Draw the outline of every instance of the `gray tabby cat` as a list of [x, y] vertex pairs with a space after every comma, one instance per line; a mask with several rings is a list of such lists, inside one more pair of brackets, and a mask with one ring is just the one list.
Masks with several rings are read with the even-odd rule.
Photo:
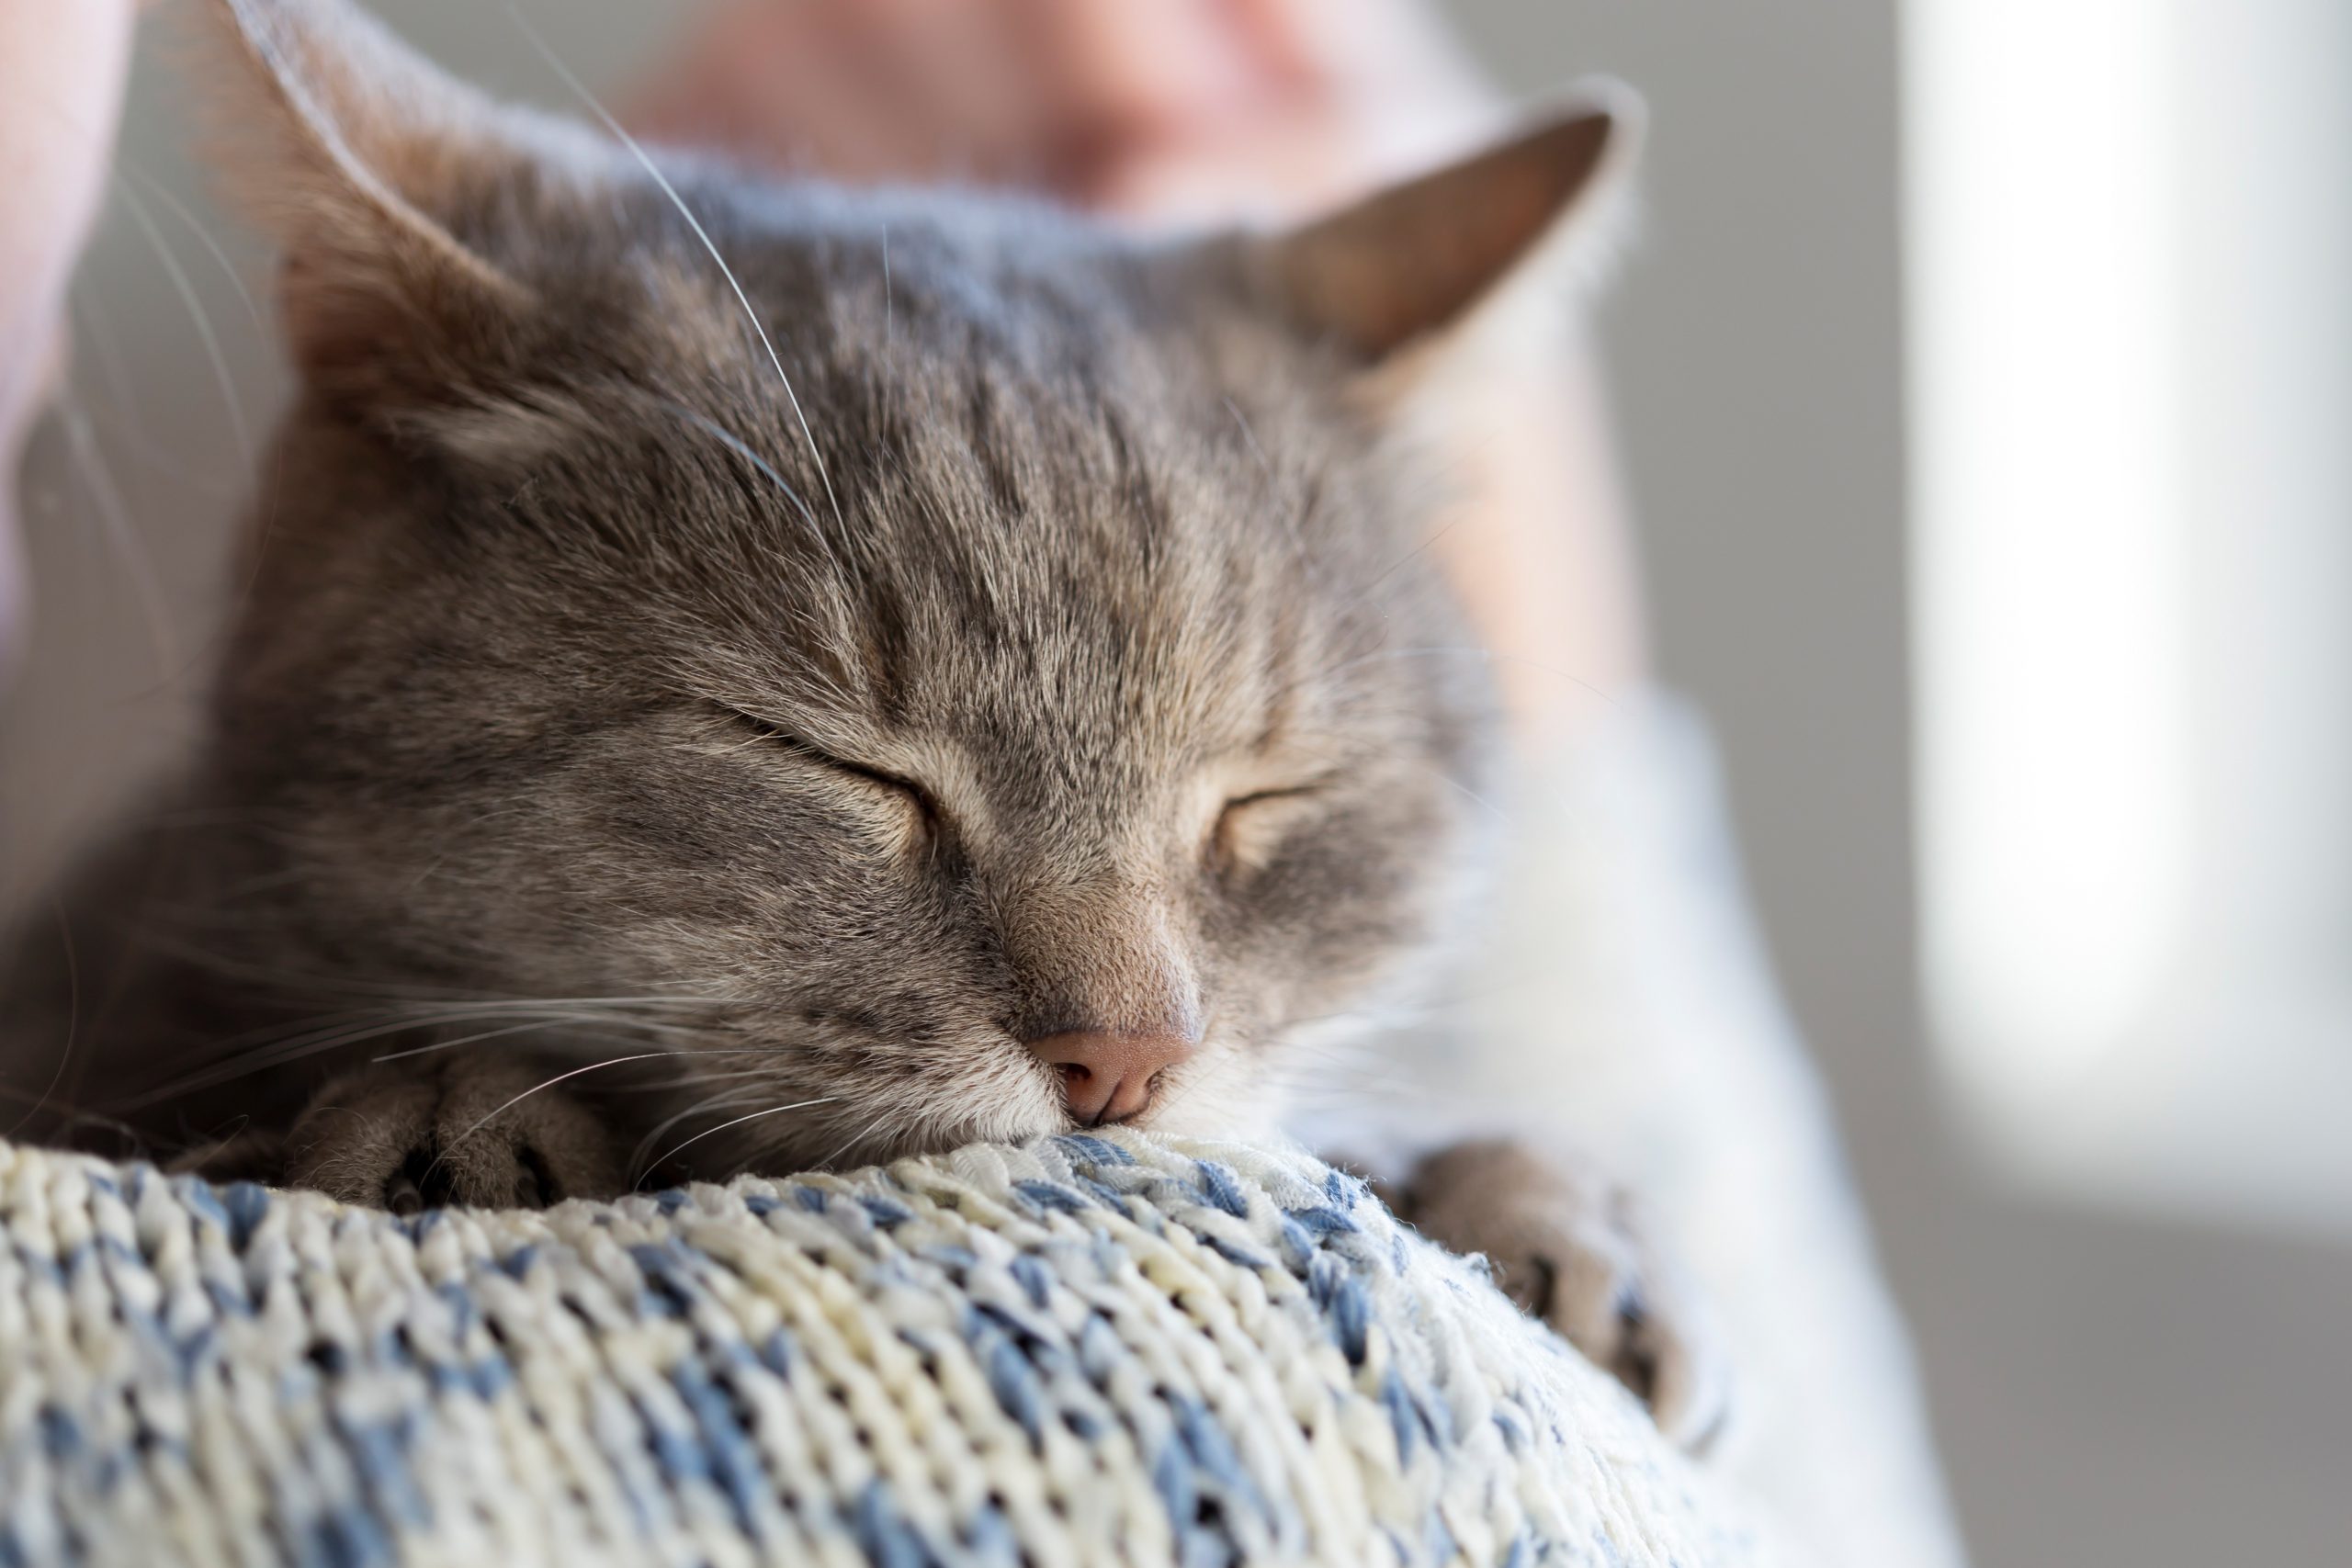
[[[281, 308], [300, 389], [266, 463], [202, 750], [155, 829], [124, 834], [70, 894], [72, 951], [24, 963], [53, 993], [12, 1002], [11, 1079], [76, 1111], [60, 1137], [111, 1128], [200, 1168], [310, 1185], [362, 1204], [539, 1203], [660, 1180], [854, 1162], [1117, 1121], [1180, 1134], [1270, 1134], [1300, 1052], [1352, 1033], [1427, 987], [1476, 899], [1498, 750], [1491, 696], [1467, 634], [1426, 552], [1445, 478], [1410, 439], [1409, 409], [1556, 284], [1570, 238], [1628, 157], [1626, 107], [1604, 95], [1477, 156], [1294, 232], [1150, 243], [1014, 199], [785, 185], [486, 102], [331, 0], [214, 0], [206, 27], [226, 61], [234, 180], [284, 247]], [[1396, 1199], [1447, 1244], [1495, 1257], [1507, 1288], [1646, 1394], [1673, 1432], [1700, 1440], [1720, 1414], [1716, 1374], [1607, 1187], [1513, 1145], [1457, 1145], [1404, 1174]]]

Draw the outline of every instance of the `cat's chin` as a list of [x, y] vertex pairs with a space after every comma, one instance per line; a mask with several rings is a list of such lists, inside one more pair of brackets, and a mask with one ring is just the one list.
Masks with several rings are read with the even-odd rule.
[[1177, 1138], [1250, 1142], [1269, 1142], [1282, 1138], [1283, 1105], [1279, 1096], [1262, 1092], [1256, 1095], [1238, 1092], [1228, 1095], [1188, 1096], [1163, 1114], [1148, 1116], [1137, 1122], [1124, 1124], [1147, 1134]]
[[1037, 1116], [960, 1120], [948, 1125], [872, 1129], [847, 1144], [837, 1134], [829, 1141], [821, 1136], [742, 1151], [727, 1174], [779, 1179], [816, 1171], [845, 1172], [888, 1165], [902, 1159], [944, 1156], [969, 1146], [984, 1145], [1022, 1145], [1079, 1130], [1067, 1117]]
[[1023, 1145], [1056, 1137], [1115, 1131], [1183, 1139], [1250, 1142], [1281, 1140], [1282, 1124], [1263, 1109], [1237, 1107], [1182, 1107], [1168, 1116], [1148, 1115], [1136, 1120], [1090, 1125], [1066, 1117], [906, 1133], [898, 1136], [877, 1135], [850, 1150], [804, 1152], [785, 1149], [757, 1154], [744, 1160], [730, 1175], [780, 1178], [814, 1171], [843, 1172], [888, 1165], [902, 1159], [942, 1156], [976, 1145]]

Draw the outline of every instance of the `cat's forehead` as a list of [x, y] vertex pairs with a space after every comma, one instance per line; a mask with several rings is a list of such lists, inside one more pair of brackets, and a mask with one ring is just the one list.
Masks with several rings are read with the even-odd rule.
[[[707, 673], [808, 722], [835, 722], [856, 750], [909, 738], [956, 749], [993, 794], [1059, 798], [1082, 776], [1101, 799], [1156, 797], [1158, 784], [1225, 760], [1261, 756], [1287, 732], [1316, 718], [1332, 671], [1415, 597], [1415, 583], [1393, 581], [1385, 602], [1371, 597], [1373, 518], [1344, 517], [1352, 479], [1317, 486], [1252, 453], [1252, 435], [1219, 405], [1221, 423], [1123, 399], [1108, 389], [1046, 390], [969, 362], [941, 377], [956, 389], [915, 418], [859, 413], [873, 439], [859, 452], [819, 434], [818, 450], [844, 457], [818, 471], [807, 446], [790, 473], [794, 491], [729, 496], [723, 532], [677, 526], [689, 547], [713, 550], [707, 612], [730, 630]], [[691, 606], [678, 632], [698, 640], [706, 624]], [[861, 397], [888, 399], [888, 377]], [[827, 417], [828, 403], [809, 401], [812, 423]]]
[[812, 572], [774, 575], [744, 600], [735, 616], [792, 701], [905, 732], [949, 737], [978, 752], [1102, 761], [1174, 758], [1251, 746], [1297, 704], [1297, 685], [1342, 642], [1355, 617], [1347, 600], [1317, 582], [1296, 547], [1235, 499], [1144, 474], [1102, 475], [1073, 456], [1057, 466], [1040, 454], [1035, 475], [1007, 476], [1021, 454], [978, 434], [907, 453], [905, 463], [835, 472], [847, 547], [825, 551]]
[[[918, 367], [939, 355], [952, 361], [985, 356], [1045, 376], [1075, 371], [1124, 340], [1181, 350], [1221, 275], [1213, 252], [1149, 243], [1052, 207], [1008, 196], [850, 191], [818, 183], [785, 183], [714, 168], [682, 179], [674, 200], [670, 186], [616, 184], [606, 201], [573, 210], [538, 258], [540, 280], [558, 297], [580, 273], [609, 272], [625, 284], [643, 284], [636, 310], [690, 356], [748, 357], [782, 379], [835, 357]], [[584, 335], [609, 331], [611, 321], [571, 321]]]
[[[1226, 308], [1217, 275], [1065, 218], [989, 202], [956, 210], [933, 196], [908, 204], [752, 186], [687, 189], [707, 221], [700, 232], [622, 207], [603, 264], [622, 318], [580, 310], [562, 320], [556, 390], [509, 423], [526, 441], [487, 468], [481, 486], [492, 531], [517, 507], [532, 515], [513, 544], [526, 582], [546, 558], [647, 634], [654, 660], [699, 694], [794, 718], [940, 739], [980, 758], [1015, 790], [1074, 765], [1103, 790], [1129, 789], [1214, 757], [1261, 753], [1266, 737], [1326, 694], [1320, 682], [1418, 590], [1413, 572], [1381, 581], [1415, 512], [1385, 484], [1375, 443], [1345, 408], [1337, 378], [1255, 313]], [[503, 439], [498, 415], [473, 412], [475, 448]]]
[[[649, 547], [707, 552], [713, 578], [762, 586], [786, 624], [827, 624], [910, 675], [1008, 660], [1042, 680], [1069, 666], [1143, 682], [1230, 657], [1256, 658], [1270, 633], [1313, 619], [1319, 592], [1384, 550], [1393, 519], [1366, 483], [1373, 454], [1295, 350], [1221, 317], [1212, 299], [1088, 229], [1065, 239], [1058, 220], [1035, 218], [1035, 247], [1012, 246], [1006, 229], [1028, 232], [1030, 217], [958, 226], [854, 207], [818, 222], [779, 218], [733, 240], [744, 296], [704, 288], [693, 307], [702, 320], [672, 336], [682, 360], [621, 393], [639, 446], [663, 469], [664, 501]], [[611, 443], [602, 417], [588, 416], [571, 434], [578, 469], [594, 475]]]

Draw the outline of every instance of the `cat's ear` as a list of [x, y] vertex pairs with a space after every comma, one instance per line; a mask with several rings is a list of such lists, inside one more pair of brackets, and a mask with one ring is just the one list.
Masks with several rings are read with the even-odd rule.
[[485, 218], [511, 206], [510, 190], [542, 177], [548, 155], [534, 126], [449, 77], [345, 0], [203, 0], [195, 7], [197, 41], [210, 61], [219, 160], [229, 189], [283, 247], [281, 300], [288, 337], [306, 378], [330, 393], [366, 400], [463, 398], [531, 310], [531, 290], [503, 267], [481, 231]]
[[1288, 315], [1316, 337], [1334, 343], [1369, 367], [1423, 357], [1411, 351], [1462, 338], [1516, 301], [1538, 303], [1565, 297], [1620, 213], [1645, 119], [1643, 102], [1631, 89], [1608, 80], [1583, 83], [1515, 132], [1478, 152], [1370, 196], [1300, 228], [1266, 238], [1256, 248], [1254, 265]]

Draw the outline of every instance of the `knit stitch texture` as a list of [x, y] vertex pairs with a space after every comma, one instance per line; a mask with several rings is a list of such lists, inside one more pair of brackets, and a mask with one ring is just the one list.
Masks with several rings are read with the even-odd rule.
[[1296, 1152], [1110, 1134], [964, 1151], [852, 1174], [734, 1182], [537, 1213], [446, 1212], [405, 1219], [255, 1186], [214, 1187], [140, 1167], [0, 1145], [0, 1567], [74, 1563], [128, 1568], [824, 1564], [1488, 1564], [1657, 1568], [1780, 1562], [1614, 1382], [1510, 1306], [1478, 1271], [1402, 1227], [1355, 1181]]

